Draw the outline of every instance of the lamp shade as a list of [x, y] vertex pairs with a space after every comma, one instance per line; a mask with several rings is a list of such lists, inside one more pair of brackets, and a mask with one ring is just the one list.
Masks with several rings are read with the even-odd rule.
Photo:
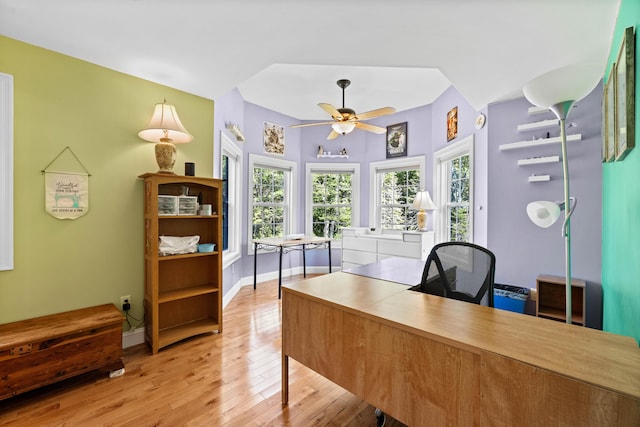
[[558, 203], [546, 201], [537, 201], [527, 204], [527, 213], [532, 222], [538, 226], [544, 228], [548, 228], [556, 222], [560, 215], [561, 209]]
[[193, 136], [185, 129], [180, 120], [174, 106], [166, 103], [166, 102], [156, 104], [152, 118], [146, 127], [137, 134], [140, 138], [150, 142], [187, 143], [193, 141]]
[[524, 96], [533, 104], [540, 107], [548, 108], [559, 103], [567, 101], [577, 101], [583, 98], [591, 92], [596, 86], [603, 75], [603, 67], [589, 61], [588, 63], [580, 63], [556, 69], [541, 75], [528, 82], [523, 88]]
[[429, 192], [424, 190], [417, 193], [412, 205], [413, 208], [419, 210], [434, 210], [437, 208], [430, 197]]
[[334, 131], [341, 134], [347, 134], [351, 132], [356, 127], [355, 123], [351, 122], [336, 122], [331, 125], [331, 126]]

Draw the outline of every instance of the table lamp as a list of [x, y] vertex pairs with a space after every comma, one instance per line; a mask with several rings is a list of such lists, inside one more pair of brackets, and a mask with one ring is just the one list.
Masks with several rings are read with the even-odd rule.
[[[523, 87], [524, 96], [533, 104], [539, 107], [547, 108], [553, 112], [560, 121], [560, 132], [563, 169], [564, 199], [562, 205], [556, 204], [557, 208], [552, 206], [554, 202], [534, 202], [527, 207], [529, 216], [535, 224], [545, 228], [551, 226], [559, 216], [560, 209], [564, 208], [564, 223], [562, 232], [565, 242], [565, 251], [566, 323], [572, 324], [571, 273], [571, 257], [570, 218], [575, 208], [576, 199], [570, 196], [566, 130], [566, 119], [575, 102], [583, 98], [593, 90], [602, 76], [602, 66], [592, 63], [580, 63], [550, 71], [533, 79]], [[574, 200], [574, 205], [569, 204]]]
[[185, 128], [182, 124], [173, 105], [167, 104], [165, 99], [164, 102], [156, 104], [152, 118], [146, 127], [138, 133], [139, 137], [144, 140], [155, 143], [155, 151], [156, 161], [159, 167], [158, 173], [174, 174], [173, 168], [177, 155], [175, 143], [187, 143], [192, 141], [193, 137]]
[[427, 213], [424, 211], [431, 211], [437, 209], [431, 198], [428, 191], [422, 190], [417, 193], [412, 205], [412, 209], [413, 208], [418, 210], [417, 217], [417, 223], [419, 231], [427, 231]]

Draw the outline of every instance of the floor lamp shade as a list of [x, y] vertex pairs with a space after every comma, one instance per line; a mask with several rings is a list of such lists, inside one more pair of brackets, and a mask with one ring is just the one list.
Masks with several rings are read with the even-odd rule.
[[532, 222], [538, 226], [543, 228], [547, 228], [554, 224], [560, 216], [561, 210], [558, 203], [546, 201], [537, 201], [527, 204], [527, 213]]
[[526, 84], [523, 88], [524, 96], [533, 104], [537, 106], [547, 108], [566, 101], [577, 101], [583, 98], [591, 92], [597, 85], [603, 74], [603, 67], [594, 63], [580, 63], [550, 71], [537, 77]]

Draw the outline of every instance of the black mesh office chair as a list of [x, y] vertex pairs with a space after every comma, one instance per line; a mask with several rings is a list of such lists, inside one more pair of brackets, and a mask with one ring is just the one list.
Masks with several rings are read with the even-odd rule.
[[434, 245], [426, 261], [421, 283], [410, 289], [422, 292], [454, 299], [493, 307], [494, 292], [495, 260], [494, 254], [486, 248], [471, 243], [461, 242], [448, 242]]

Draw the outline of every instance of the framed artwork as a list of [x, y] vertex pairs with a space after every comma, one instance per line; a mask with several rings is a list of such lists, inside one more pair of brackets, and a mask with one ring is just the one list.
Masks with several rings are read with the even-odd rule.
[[615, 123], [615, 73], [611, 72], [608, 80], [604, 88], [603, 99], [603, 136], [603, 162], [610, 162], [615, 160], [615, 147], [616, 149], [615, 132], [616, 128]]
[[386, 157], [389, 158], [407, 156], [407, 122], [396, 124], [387, 127], [386, 140]]
[[612, 70], [615, 74], [615, 97], [615, 155], [616, 160], [623, 160], [635, 144], [635, 42], [634, 28], [630, 27], [625, 29], [621, 45], [616, 62]]
[[458, 129], [458, 107], [454, 107], [454, 108], [450, 110], [447, 114], [447, 142], [451, 141], [457, 137]]
[[264, 152], [269, 154], [284, 155], [285, 148], [285, 144], [284, 127], [279, 125], [266, 122], [264, 122], [264, 142], [263, 144], [264, 148]]

